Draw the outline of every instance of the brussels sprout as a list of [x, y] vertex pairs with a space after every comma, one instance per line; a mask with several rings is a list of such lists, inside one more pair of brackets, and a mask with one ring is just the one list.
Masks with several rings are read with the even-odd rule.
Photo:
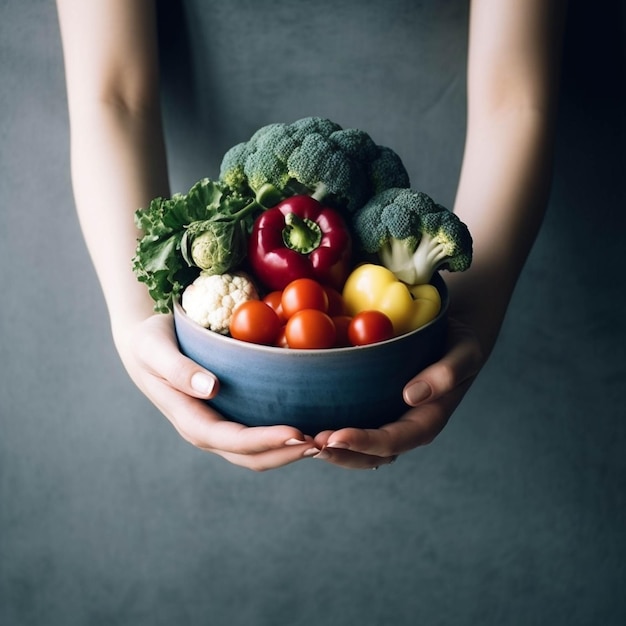
[[246, 221], [224, 220], [219, 218], [192, 223], [187, 229], [181, 240], [181, 253], [186, 262], [191, 266], [196, 266], [208, 274], [222, 274], [235, 267], [246, 257], [247, 228]]

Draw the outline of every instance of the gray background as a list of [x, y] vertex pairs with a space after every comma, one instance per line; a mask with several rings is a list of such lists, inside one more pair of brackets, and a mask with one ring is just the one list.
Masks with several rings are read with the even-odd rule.
[[[402, 457], [395, 466], [374, 473], [340, 470], [312, 460], [260, 475], [240, 469], [186, 445], [126, 377], [113, 350], [103, 303], [75, 219], [68, 174], [68, 129], [59, 37], [53, 1], [0, 0], [0, 265], [4, 294], [0, 320], [0, 625], [14, 626], [209, 624], [222, 625], [526, 625], [621, 625], [626, 623], [626, 419], [622, 394], [626, 380], [624, 263], [624, 17], [620, 3], [606, 2], [594, 13], [584, 0], [573, 0], [569, 19], [554, 186], [546, 222], [521, 279], [495, 354], [452, 421], [433, 445]], [[173, 190], [186, 190], [199, 176], [214, 175], [222, 152], [263, 123], [317, 114], [368, 130], [377, 141], [394, 147], [405, 160], [414, 184], [450, 206], [460, 162], [464, 124], [465, 3], [457, 2], [315, 2], [204, 2], [169, 3], [164, 40], [165, 104]]]

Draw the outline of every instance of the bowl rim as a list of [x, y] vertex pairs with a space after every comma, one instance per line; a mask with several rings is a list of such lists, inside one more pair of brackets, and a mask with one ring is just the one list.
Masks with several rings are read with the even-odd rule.
[[400, 342], [421, 332], [436, 324], [446, 316], [449, 306], [449, 295], [446, 283], [440, 274], [436, 273], [430, 283], [436, 280], [439, 284], [434, 285], [439, 291], [441, 298], [441, 307], [437, 316], [425, 324], [416, 329], [380, 342], [358, 346], [337, 347], [316, 349], [308, 349], [286, 348], [243, 341], [218, 332], [209, 330], [193, 320], [187, 315], [180, 302], [180, 296], [173, 301], [174, 324], [181, 319], [196, 332], [216, 342], [221, 342], [226, 346], [231, 346], [250, 349], [260, 353], [292, 355], [316, 355], [347, 354], [375, 350], [381, 347]]

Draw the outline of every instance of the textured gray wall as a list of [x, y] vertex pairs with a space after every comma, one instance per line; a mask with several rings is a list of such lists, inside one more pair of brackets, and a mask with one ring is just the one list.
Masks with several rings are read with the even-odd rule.
[[[275, 626], [436, 625], [621, 625], [626, 623], [626, 419], [622, 395], [626, 380], [624, 274], [624, 53], [618, 1], [593, 14], [584, 0], [573, 0], [570, 16], [554, 190], [545, 224], [525, 270], [493, 358], [446, 430], [433, 445], [402, 457], [395, 466], [376, 472], [348, 472], [312, 460], [258, 476], [186, 445], [127, 379], [112, 348], [103, 304], [75, 219], [69, 182], [66, 102], [55, 10], [52, 0], [0, 0], [0, 269], [4, 287], [0, 321], [0, 619], [2, 626], [156, 625], [189, 624]], [[164, 38], [167, 129], [174, 190], [184, 190], [199, 177], [215, 173], [222, 151], [268, 121], [318, 114], [369, 130], [378, 141], [393, 146], [405, 160], [416, 185], [450, 205], [460, 164], [464, 102], [465, 3], [437, 2], [209, 2], [196, 1], [170, 13]]]

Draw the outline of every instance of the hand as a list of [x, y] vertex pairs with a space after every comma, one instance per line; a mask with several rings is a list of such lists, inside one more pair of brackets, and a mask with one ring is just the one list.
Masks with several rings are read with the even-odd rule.
[[258, 471], [279, 467], [320, 452], [313, 447], [312, 438], [289, 426], [256, 427], [251, 428], [226, 420], [204, 402], [219, 393], [219, 382], [214, 375], [180, 353], [175, 336], [171, 315], [153, 315], [129, 329], [116, 333], [116, 344], [127, 371], [135, 383], [151, 401], [169, 420], [184, 439], [198, 448], [215, 453], [235, 464]]
[[314, 437], [315, 446], [322, 451], [315, 457], [343, 467], [357, 469], [375, 469], [382, 465], [392, 463], [399, 454], [432, 442], [445, 426], [484, 363], [483, 351], [472, 328], [453, 319], [449, 319], [448, 350], [442, 359], [422, 371], [404, 387], [404, 402], [413, 407], [397, 421], [376, 429], [362, 429], [348, 428], [336, 431], [325, 431]]

